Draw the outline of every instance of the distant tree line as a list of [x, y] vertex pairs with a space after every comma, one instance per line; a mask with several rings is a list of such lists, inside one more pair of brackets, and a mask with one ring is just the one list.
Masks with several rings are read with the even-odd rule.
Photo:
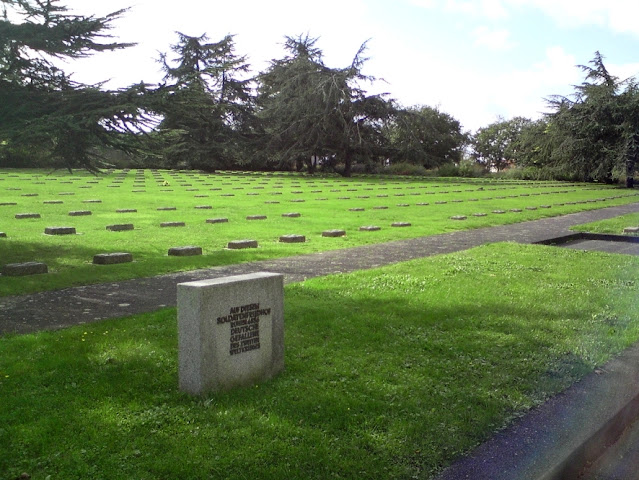
[[635, 77], [621, 80], [609, 73], [604, 64], [602, 55], [598, 51], [587, 66], [579, 66], [585, 74], [584, 80], [569, 97], [553, 96], [547, 99], [551, 111], [539, 120], [516, 117], [509, 120], [501, 119], [477, 131], [472, 140], [472, 152], [476, 160], [497, 171], [510, 167], [518, 167], [522, 177], [545, 179], [559, 179], [610, 183], [625, 179], [627, 186], [632, 187], [639, 151], [639, 90]]
[[69, 15], [57, 0], [2, 0], [0, 27], [0, 163], [18, 166], [47, 165], [96, 169], [102, 165], [100, 155], [116, 149], [132, 155], [140, 165], [171, 168], [224, 169], [231, 168], [304, 170], [311, 173], [319, 169], [350, 175], [354, 168], [374, 171], [386, 163], [407, 162], [430, 168], [461, 160], [466, 138], [459, 122], [441, 111], [427, 107], [402, 108], [385, 94], [369, 95], [363, 86], [375, 79], [361, 73], [366, 60], [364, 43], [348, 66], [337, 68], [326, 65], [316, 39], [308, 36], [285, 37], [283, 58], [273, 60], [266, 70], [252, 77], [245, 57], [236, 53], [233, 36], [229, 35], [214, 43], [206, 35], [190, 36], [179, 32], [170, 52], [159, 57], [165, 75], [160, 85], [141, 84], [117, 90], [105, 90], [102, 84], [87, 85], [76, 82], [57, 66], [56, 59], [84, 57], [98, 52], [123, 49], [132, 45], [107, 41], [112, 23], [126, 13], [124, 9], [103, 17]]
[[70, 15], [58, 0], [0, 0], [2, 8], [0, 23], [0, 165], [24, 166], [51, 165], [58, 167], [100, 169], [108, 155], [117, 150], [129, 155], [133, 165], [145, 167], [187, 168], [211, 171], [232, 168], [267, 170], [333, 171], [349, 177], [354, 171], [376, 172], [389, 165], [410, 165], [423, 169], [466, 166], [471, 162], [488, 170], [501, 170], [515, 166], [532, 176], [607, 181], [632, 175], [639, 146], [639, 116], [637, 86], [634, 80], [620, 81], [608, 73], [598, 52], [586, 71], [586, 79], [572, 97], [553, 97], [549, 100], [553, 112], [537, 122], [520, 117], [498, 121], [469, 135], [455, 118], [436, 108], [425, 106], [403, 107], [385, 94], [370, 95], [364, 87], [376, 79], [364, 74], [366, 43], [356, 52], [350, 65], [336, 68], [326, 65], [317, 39], [306, 35], [285, 37], [284, 55], [253, 76], [245, 56], [236, 53], [233, 35], [212, 42], [206, 35], [190, 36], [179, 32], [170, 52], [159, 57], [165, 76], [159, 85], [140, 84], [116, 90], [105, 90], [104, 84], [88, 85], [76, 82], [58, 67], [58, 59], [84, 57], [98, 52], [124, 49], [133, 45], [110, 41], [109, 30], [126, 9], [102, 17]]

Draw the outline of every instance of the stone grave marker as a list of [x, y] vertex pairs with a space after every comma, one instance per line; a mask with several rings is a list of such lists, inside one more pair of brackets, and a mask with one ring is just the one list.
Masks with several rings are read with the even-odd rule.
[[107, 225], [106, 228], [107, 231], [127, 231], [135, 229], [133, 224], [114, 224], [112, 225]]
[[44, 233], [47, 235], [67, 235], [76, 234], [76, 230], [75, 227], [58, 226], [54, 226], [52, 227], [46, 227]]
[[168, 253], [169, 256], [193, 256], [202, 255], [202, 248], [198, 246], [182, 246], [180, 247], [173, 247], [169, 248]]
[[239, 240], [236, 240], [228, 242], [227, 247], [229, 249], [235, 249], [258, 248], [258, 241], [251, 239], [243, 239]]
[[16, 263], [8, 264], [4, 265], [0, 271], [4, 276], [22, 276], [48, 273], [48, 268], [45, 263], [37, 262], [26, 262], [24, 263]]
[[18, 219], [28, 219], [41, 218], [41, 215], [38, 213], [17, 213], [19, 214], [15, 214], [15, 218]]
[[332, 229], [330, 230], [326, 230], [322, 232], [322, 237], [340, 237], [345, 236], [346, 233], [345, 230], [337, 229]]
[[242, 386], [249, 386], [272, 378], [284, 369], [284, 328], [283, 275], [265, 272], [178, 284], [178, 369], [180, 390], [196, 395], [211, 392], [223, 391]]
[[302, 243], [306, 242], [306, 238], [304, 235], [292, 234], [286, 234], [288, 235], [283, 235], [279, 237], [279, 241], [282, 243]]
[[115, 253], [106, 253], [98, 254], [94, 255], [93, 260], [93, 264], [103, 265], [107, 265], [125, 263], [129, 263], [133, 261], [132, 253], [122, 252], [117, 252]]

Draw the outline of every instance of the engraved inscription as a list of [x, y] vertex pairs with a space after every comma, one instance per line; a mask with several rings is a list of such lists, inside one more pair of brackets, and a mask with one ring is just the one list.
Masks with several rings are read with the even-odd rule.
[[246, 352], [260, 348], [260, 336], [259, 321], [261, 316], [267, 316], [271, 314], [271, 308], [260, 308], [259, 302], [230, 308], [229, 315], [218, 317], [216, 321], [218, 325], [229, 323], [231, 331], [229, 353], [233, 355]]

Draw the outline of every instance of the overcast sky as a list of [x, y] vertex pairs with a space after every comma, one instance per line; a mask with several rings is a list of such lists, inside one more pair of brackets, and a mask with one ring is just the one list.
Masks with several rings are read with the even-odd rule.
[[142, 81], [156, 83], [162, 78], [156, 58], [177, 40], [176, 30], [195, 37], [206, 33], [213, 42], [229, 34], [235, 34], [236, 53], [247, 56], [254, 72], [263, 70], [271, 59], [282, 57], [282, 37], [304, 34], [320, 38], [318, 45], [323, 51], [326, 64], [332, 67], [347, 66], [362, 43], [369, 39], [365, 72], [385, 80], [369, 88], [370, 92], [386, 91], [403, 105], [430, 105], [450, 114], [460, 121], [465, 129], [474, 130], [503, 117], [524, 116], [537, 119], [546, 109], [544, 98], [554, 94], [569, 94], [584, 78], [577, 65], [588, 64], [597, 50], [601, 52], [610, 71], [621, 78], [639, 75], [639, 3], [632, 0], [324, 0], [320, 2], [293, 0], [244, 0], [240, 2], [212, 0], [62, 0], [74, 13], [102, 15], [126, 7], [131, 8], [116, 24], [112, 32], [120, 41], [137, 42], [137, 46], [114, 53], [103, 53], [67, 66], [77, 80], [91, 82], [112, 79], [106, 86], [114, 88]]

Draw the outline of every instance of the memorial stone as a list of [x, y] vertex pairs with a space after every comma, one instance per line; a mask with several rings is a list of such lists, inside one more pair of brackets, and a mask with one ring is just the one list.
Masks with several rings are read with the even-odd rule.
[[17, 263], [7, 264], [3, 266], [0, 272], [5, 276], [22, 276], [38, 274], [48, 273], [48, 268], [45, 263], [37, 262], [27, 262], [23, 263]]
[[283, 235], [279, 237], [279, 241], [283, 243], [303, 243], [306, 241], [306, 237], [303, 235], [293, 234], [289, 234], [287, 235]]
[[129, 263], [133, 261], [132, 253], [122, 252], [117, 252], [115, 253], [108, 253], [98, 254], [94, 255], [93, 260], [93, 264], [106, 265], [125, 263]]
[[322, 237], [340, 237], [345, 236], [346, 233], [345, 230], [337, 229], [330, 229], [332, 230], [327, 230], [322, 232]]
[[184, 246], [180, 247], [171, 247], [168, 251], [168, 256], [193, 256], [202, 255], [202, 248], [198, 246]]
[[265, 272], [178, 284], [178, 354], [179, 388], [189, 394], [223, 391], [242, 386], [249, 386], [272, 378], [284, 369], [284, 328], [283, 275]]
[[59, 227], [46, 227], [44, 233], [47, 235], [69, 235], [76, 234], [76, 231], [75, 227], [57, 226]]
[[241, 240], [236, 240], [228, 242], [227, 247], [229, 249], [236, 249], [257, 248], [258, 246], [257, 240], [247, 239], [243, 239]]
[[112, 225], [108, 225], [106, 226], [106, 230], [111, 231], [127, 231], [135, 229], [133, 224], [114, 224]]

